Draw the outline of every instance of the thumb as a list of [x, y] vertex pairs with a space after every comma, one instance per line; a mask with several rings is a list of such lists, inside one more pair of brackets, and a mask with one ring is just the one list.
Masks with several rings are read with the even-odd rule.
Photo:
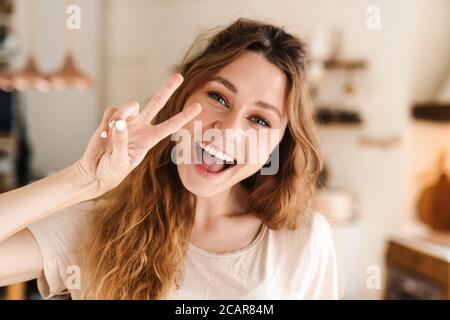
[[113, 148], [111, 156], [111, 163], [112, 169], [116, 170], [120, 170], [124, 167], [129, 165], [128, 144], [128, 137], [127, 122], [124, 119], [116, 120], [113, 130], [112, 135]]

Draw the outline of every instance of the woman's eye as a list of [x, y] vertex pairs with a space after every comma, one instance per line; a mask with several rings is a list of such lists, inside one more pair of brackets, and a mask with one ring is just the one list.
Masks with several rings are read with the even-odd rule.
[[227, 101], [226, 100], [221, 94], [214, 92], [208, 92], [207, 95], [219, 103], [226, 106], [227, 105]]
[[251, 120], [252, 121], [257, 124], [261, 126], [267, 127], [270, 128], [270, 123], [264, 119], [262, 118], [256, 117], [252, 117]]

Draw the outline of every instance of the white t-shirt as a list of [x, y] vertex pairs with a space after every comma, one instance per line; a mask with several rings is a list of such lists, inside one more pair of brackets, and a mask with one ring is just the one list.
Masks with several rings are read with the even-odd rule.
[[[264, 224], [251, 244], [242, 249], [228, 253], [215, 253], [206, 251], [190, 244], [185, 260], [185, 275], [179, 290], [175, 291], [170, 299], [338, 299], [338, 284], [335, 252], [329, 225], [323, 216], [318, 213], [308, 213], [301, 217], [301, 226], [296, 230], [271, 230]], [[81, 258], [83, 238], [87, 235], [92, 217], [90, 210], [93, 202], [84, 202], [57, 213], [28, 227], [34, 236], [41, 250], [44, 266], [44, 275], [37, 280], [40, 294], [47, 299], [56, 295], [71, 293], [72, 300], [82, 298], [83, 282], [83, 269]]]

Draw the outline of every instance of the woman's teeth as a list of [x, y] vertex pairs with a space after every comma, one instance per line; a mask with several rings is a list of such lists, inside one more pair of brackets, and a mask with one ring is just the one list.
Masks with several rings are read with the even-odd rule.
[[195, 151], [197, 159], [200, 160], [200, 163], [195, 165], [195, 167], [199, 174], [207, 177], [211, 177], [233, 167], [237, 164], [233, 157], [226, 154], [217, 148], [211, 145], [207, 145], [203, 142], [195, 143]]
[[204, 150], [213, 156], [227, 162], [234, 162], [234, 159], [230, 156], [224, 153], [213, 146], [211, 145], [206, 145], [205, 143], [201, 142], [199, 144], [203, 150]]

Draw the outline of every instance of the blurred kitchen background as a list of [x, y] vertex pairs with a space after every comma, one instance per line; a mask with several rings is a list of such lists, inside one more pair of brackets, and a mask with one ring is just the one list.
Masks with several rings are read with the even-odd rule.
[[[293, 1], [245, 0], [212, 1], [208, 0], [0, 0], [0, 191], [4, 192], [64, 168], [80, 157], [106, 106], [134, 99], [143, 104], [162, 83], [198, 35], [215, 26], [226, 25], [239, 17], [257, 18], [282, 25], [305, 40], [310, 48], [310, 75], [320, 137], [326, 164], [321, 185], [322, 212], [330, 219], [336, 246], [340, 275], [341, 299], [450, 299], [450, 1], [446, 0], [297, 0]], [[0, 289], [3, 298], [38, 298], [34, 282]], [[74, 19], [80, 13], [81, 20]]]

